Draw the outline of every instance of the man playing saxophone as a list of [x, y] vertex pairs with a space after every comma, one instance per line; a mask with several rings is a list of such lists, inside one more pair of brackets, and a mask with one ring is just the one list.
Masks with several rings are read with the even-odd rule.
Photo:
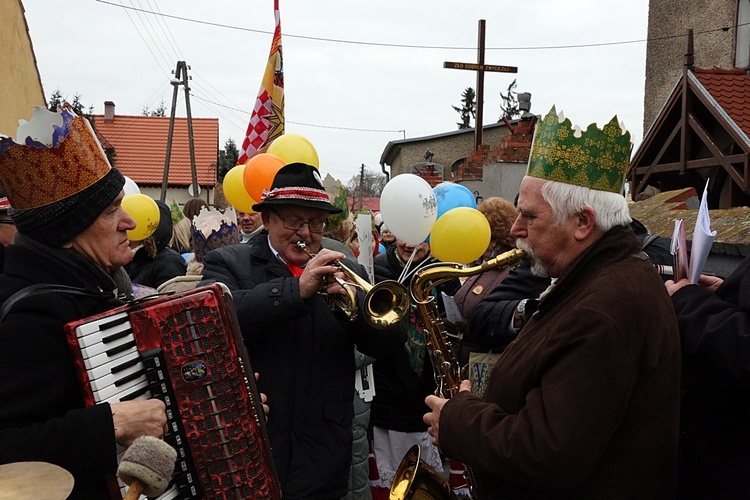
[[601, 131], [593, 124], [582, 134], [553, 110], [537, 126], [526, 178], [521, 183], [517, 218], [511, 230], [519, 248], [529, 255], [535, 275], [552, 277], [552, 285], [543, 293], [534, 314], [527, 320], [517, 339], [508, 346], [493, 370], [483, 400], [471, 394], [468, 381], [461, 382], [461, 392], [449, 400], [431, 396], [425, 400], [432, 411], [423, 417], [431, 435], [446, 455], [462, 461], [473, 469], [478, 498], [673, 498], [677, 455], [680, 362], [678, 332], [673, 310], [661, 281], [630, 230], [627, 202], [620, 194], [629, 161], [630, 137], [613, 118]]
[[[261, 374], [257, 388], [266, 395], [273, 410], [268, 419], [269, 436], [284, 498], [340, 498], [347, 494], [349, 470], [352, 454], [352, 430], [354, 383], [354, 344], [361, 352], [377, 357], [385, 357], [388, 351], [383, 345], [381, 331], [370, 326], [360, 314], [354, 321], [329, 307], [327, 294], [345, 299], [347, 295], [333, 276], [345, 277], [338, 261], [365, 278], [364, 267], [345, 259], [343, 253], [320, 248], [327, 215], [341, 211], [332, 205], [315, 168], [299, 162], [280, 168], [273, 181], [271, 188], [253, 208], [261, 213], [264, 229], [248, 243], [223, 247], [208, 253], [204, 259], [204, 280], [224, 282], [232, 292], [242, 333], [255, 370]], [[363, 293], [354, 294], [355, 301], [362, 300]]]

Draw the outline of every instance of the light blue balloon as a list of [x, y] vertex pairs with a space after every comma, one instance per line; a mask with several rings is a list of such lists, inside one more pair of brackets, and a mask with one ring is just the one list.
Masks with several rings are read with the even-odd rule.
[[444, 182], [432, 188], [434, 192], [437, 202], [437, 220], [445, 213], [453, 208], [462, 207], [477, 208], [476, 198], [472, 192], [462, 185], [448, 182]]

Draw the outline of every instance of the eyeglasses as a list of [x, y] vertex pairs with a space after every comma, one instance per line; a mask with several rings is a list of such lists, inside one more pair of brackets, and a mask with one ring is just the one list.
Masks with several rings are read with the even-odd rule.
[[323, 233], [326, 224], [325, 220], [307, 220], [294, 216], [283, 216], [275, 210], [269, 208], [269, 210], [282, 220], [283, 227], [289, 230], [298, 231], [302, 229], [307, 224], [311, 233]]
[[4, 224], [15, 225], [14, 221], [11, 219], [0, 219], [0, 224]]

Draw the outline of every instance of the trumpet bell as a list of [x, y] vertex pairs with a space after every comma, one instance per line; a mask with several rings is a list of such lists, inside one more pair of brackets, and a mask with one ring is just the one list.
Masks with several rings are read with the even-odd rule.
[[409, 292], [405, 285], [395, 280], [387, 280], [377, 284], [367, 291], [363, 305], [364, 310], [364, 317], [371, 326], [382, 329], [389, 327], [399, 322], [407, 313], [410, 307]]
[[433, 468], [420, 460], [420, 449], [419, 445], [413, 445], [401, 461], [394, 478], [389, 495], [389, 500], [458, 500], [456, 496], [448, 482]]

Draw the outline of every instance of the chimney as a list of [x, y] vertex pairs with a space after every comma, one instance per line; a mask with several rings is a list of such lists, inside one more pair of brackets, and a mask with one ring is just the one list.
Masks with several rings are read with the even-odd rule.
[[531, 94], [526, 92], [517, 94], [519, 106], [519, 111], [523, 112], [520, 118], [515, 124], [511, 124], [507, 117], [502, 117], [511, 134], [502, 137], [500, 143], [500, 150], [499, 159], [501, 162], [528, 163], [533, 137], [534, 128], [537, 120], [536, 116], [530, 112], [531, 104]]
[[104, 122], [111, 122], [114, 120], [115, 112], [115, 103], [111, 101], [104, 101]]

